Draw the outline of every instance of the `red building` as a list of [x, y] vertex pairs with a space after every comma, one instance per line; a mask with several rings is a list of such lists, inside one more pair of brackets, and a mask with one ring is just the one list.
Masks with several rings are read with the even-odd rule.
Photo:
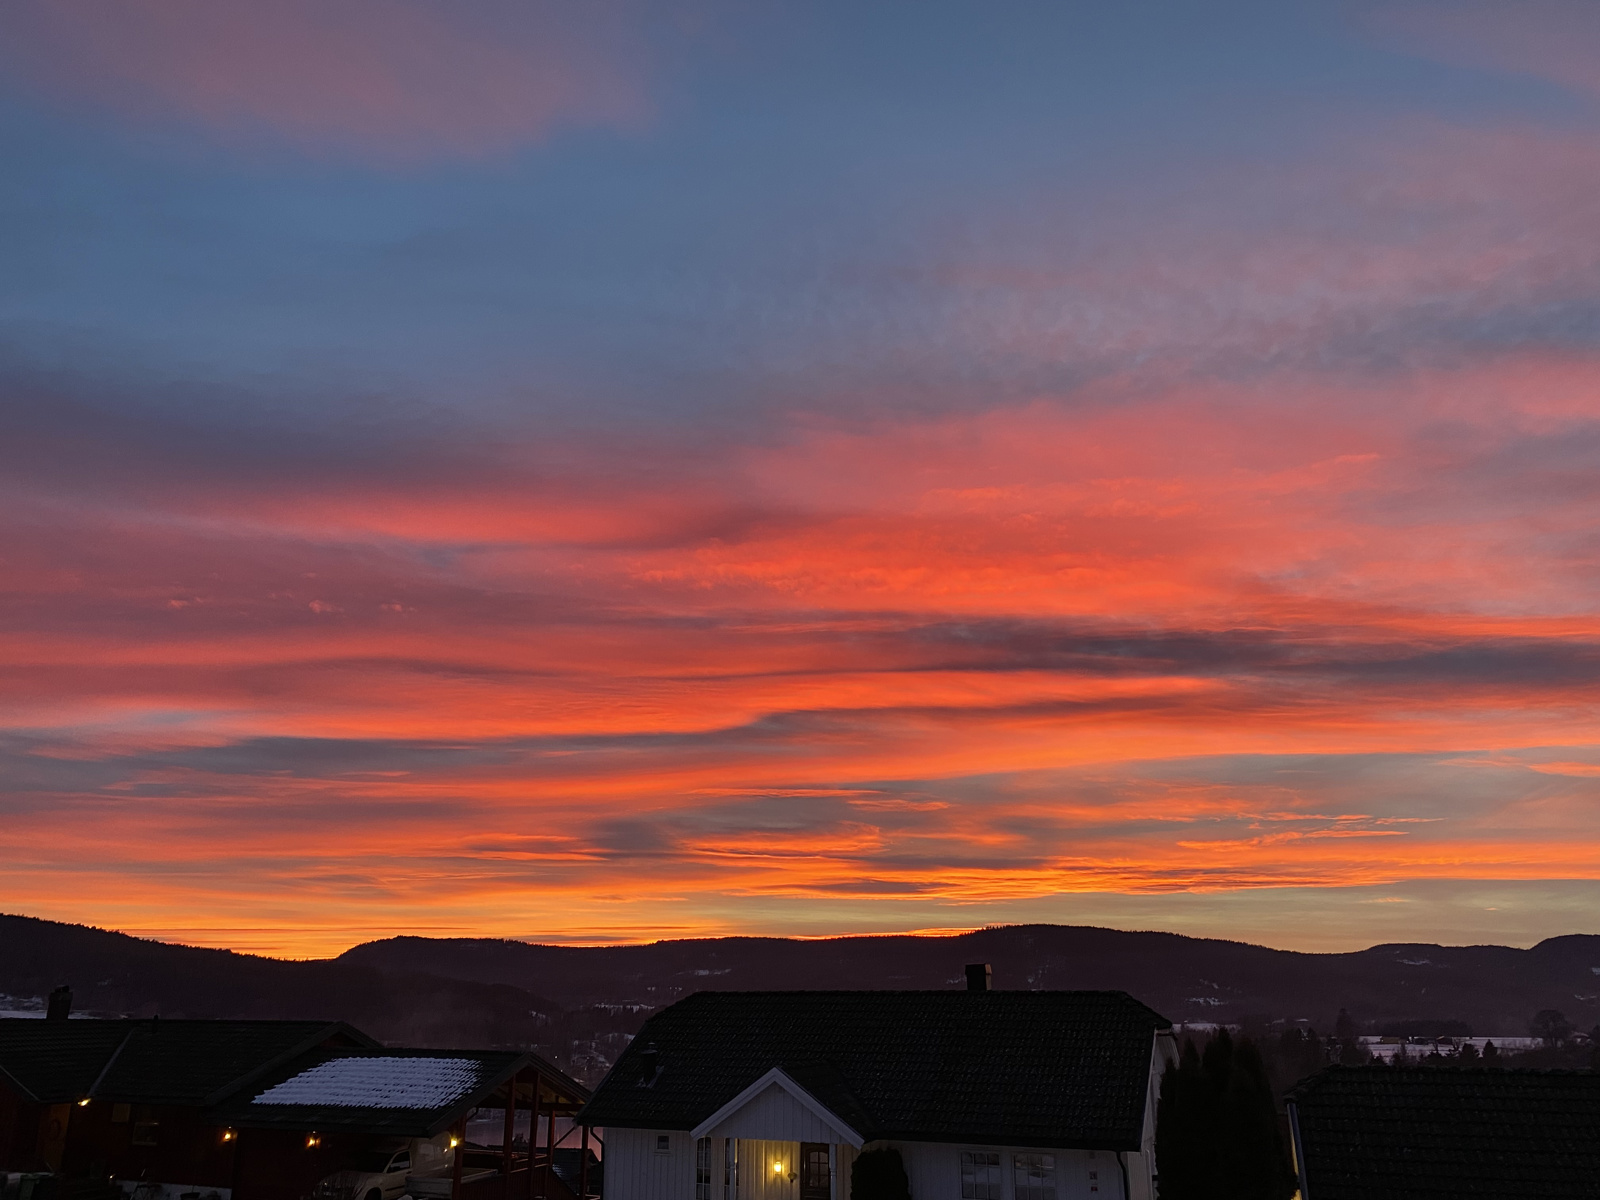
[[17, 1018], [0, 1020], [0, 1171], [47, 1172], [72, 1180], [160, 1181], [200, 1191], [233, 1189], [237, 1147], [209, 1117], [209, 1109], [284, 1064], [316, 1049], [372, 1047], [377, 1043], [351, 1026], [329, 1022], [164, 1020], [46, 1020]]
[[[408, 1145], [440, 1144], [444, 1153], [427, 1184], [449, 1195], [566, 1200], [573, 1192], [551, 1168], [561, 1157], [550, 1137], [557, 1116], [571, 1116], [588, 1098], [588, 1091], [546, 1061], [524, 1052], [386, 1049], [344, 1023], [283, 1021], [2, 1019], [0, 1023], [0, 1172], [49, 1173], [58, 1200], [124, 1195], [144, 1200], [301, 1200], [330, 1175]], [[519, 1112], [535, 1134], [466, 1153], [465, 1118], [480, 1108], [500, 1108], [511, 1132]]]

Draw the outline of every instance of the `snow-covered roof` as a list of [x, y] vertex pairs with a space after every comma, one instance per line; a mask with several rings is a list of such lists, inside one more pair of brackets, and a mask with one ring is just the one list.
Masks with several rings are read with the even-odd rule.
[[430, 1109], [449, 1105], [477, 1088], [481, 1077], [481, 1063], [468, 1058], [401, 1056], [353, 1056], [334, 1059], [311, 1067], [255, 1096], [254, 1105], [308, 1105], [365, 1108]]

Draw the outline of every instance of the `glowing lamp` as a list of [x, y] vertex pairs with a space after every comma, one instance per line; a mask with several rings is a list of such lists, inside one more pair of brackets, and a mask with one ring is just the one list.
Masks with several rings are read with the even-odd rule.
[[78, 1108], [89, 1106], [90, 1099], [86, 1097], [81, 1099], [77, 1103]]
[[780, 1175], [783, 1173], [783, 1164], [780, 1160], [773, 1163], [773, 1170], [775, 1174]]
[[449, 1141], [449, 1147], [452, 1149], [456, 1148], [459, 1144], [460, 1139], [454, 1136], [452, 1136]]
[[229, 1142], [234, 1141], [237, 1135], [235, 1130], [231, 1128], [226, 1128], [222, 1134], [222, 1142]]
[[320, 1135], [313, 1131], [306, 1137], [306, 1147], [309, 1149], [314, 1149], [320, 1146], [321, 1140]]

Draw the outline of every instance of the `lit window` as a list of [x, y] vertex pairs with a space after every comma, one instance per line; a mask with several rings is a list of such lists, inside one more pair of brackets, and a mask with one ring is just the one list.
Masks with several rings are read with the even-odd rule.
[[1014, 1200], [1057, 1200], [1055, 1156], [1045, 1154], [1016, 1154], [1014, 1158]]
[[713, 1200], [712, 1195], [713, 1182], [712, 1177], [712, 1143], [710, 1138], [701, 1138], [696, 1141], [695, 1174], [695, 1200]]
[[961, 1155], [961, 1200], [1002, 1200], [1002, 1190], [1000, 1156], [999, 1152], [979, 1152], [963, 1151]]

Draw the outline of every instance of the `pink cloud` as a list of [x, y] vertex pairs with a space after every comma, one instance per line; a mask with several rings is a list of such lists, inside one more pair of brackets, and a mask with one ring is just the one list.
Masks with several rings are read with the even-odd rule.
[[1520, 0], [1515, 4], [1481, 0], [1451, 0], [1447, 3], [1416, 3], [1382, 6], [1369, 14], [1369, 25], [1414, 51], [1449, 62], [1527, 74], [1591, 95], [1600, 95], [1600, 8], [1587, 0]]
[[0, 10], [0, 43], [9, 42], [11, 66], [51, 94], [113, 108], [126, 118], [196, 123], [230, 139], [284, 140], [303, 148], [391, 160], [482, 155], [541, 140], [563, 126], [585, 125], [635, 126], [649, 116], [642, 52], [623, 7], [499, 3], [462, 6], [403, 0], [21, 0]]

